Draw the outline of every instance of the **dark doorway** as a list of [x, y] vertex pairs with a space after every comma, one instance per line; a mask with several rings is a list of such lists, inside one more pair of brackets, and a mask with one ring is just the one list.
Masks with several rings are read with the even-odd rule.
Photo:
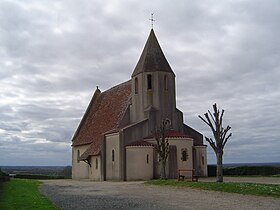
[[170, 147], [169, 160], [169, 174], [168, 178], [172, 179], [176, 179], [177, 177], [177, 147], [175, 145], [171, 145]]

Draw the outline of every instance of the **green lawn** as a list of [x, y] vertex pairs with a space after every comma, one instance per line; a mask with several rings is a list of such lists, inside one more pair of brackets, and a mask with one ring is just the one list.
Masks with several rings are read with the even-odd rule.
[[167, 185], [169, 186], [188, 187], [205, 190], [219, 191], [233, 193], [246, 194], [251, 195], [264, 196], [268, 196], [280, 198], [280, 185], [266, 184], [244, 183], [231, 183], [203, 182], [190, 182], [182, 181], [178, 182], [177, 180], [151, 180], [146, 182], [146, 184], [149, 184], [165, 186]]
[[2, 189], [0, 189], [1, 193], [0, 202], [0, 209], [9, 210], [20, 209], [18, 210], [24, 209], [29, 210], [36, 209], [45, 210], [58, 209], [46, 198], [42, 195], [40, 194], [38, 189], [40, 184], [40, 182], [36, 180], [20, 179], [11, 179], [11, 181], [5, 182], [1, 184]]

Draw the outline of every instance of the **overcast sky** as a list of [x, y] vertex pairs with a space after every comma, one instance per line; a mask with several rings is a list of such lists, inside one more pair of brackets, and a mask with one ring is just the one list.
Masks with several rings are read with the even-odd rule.
[[[1, 0], [0, 5], [0, 165], [71, 165], [71, 139], [97, 85], [103, 91], [130, 78], [141, 53], [150, 30], [150, 13], [154, 12], [155, 24], [154, 29], [163, 50], [176, 76], [177, 88], [177, 107], [184, 112], [184, 122], [211, 138], [210, 130], [197, 116], [205, 113], [216, 102], [220, 108], [225, 109], [225, 124], [231, 125], [233, 136], [225, 146], [224, 163], [255, 162], [280, 162], [280, 130], [279, 126], [280, 112], [280, 0], [239, 0], [225, 1], [211, 0], [135, 1], [114, 0], [71, 1]], [[215, 159], [212, 149], [208, 145], [208, 162], [213, 164]]]

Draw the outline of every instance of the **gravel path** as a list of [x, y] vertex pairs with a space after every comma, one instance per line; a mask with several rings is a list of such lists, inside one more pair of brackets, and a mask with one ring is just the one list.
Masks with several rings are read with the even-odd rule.
[[69, 180], [44, 180], [40, 191], [47, 196], [51, 200], [61, 209], [76, 209], [74, 210], [83, 209], [163, 209], [197, 209], [201, 210], [206, 209], [213, 209], [217, 210], [222, 209], [236, 209], [240, 210], [245, 209], [263, 210], [276, 209], [280, 210], [280, 199], [275, 198], [252, 196], [228, 193], [198, 190], [187, 188], [167, 187], [143, 185], [143, 182], [98, 182]]

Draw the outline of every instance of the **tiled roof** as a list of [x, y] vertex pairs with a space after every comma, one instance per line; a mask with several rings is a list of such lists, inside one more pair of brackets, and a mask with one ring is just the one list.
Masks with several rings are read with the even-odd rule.
[[100, 154], [101, 144], [100, 144], [101, 142], [98, 144], [94, 142], [90, 144], [90, 145], [87, 149], [79, 158], [79, 160], [84, 160], [89, 159], [87, 158], [91, 155], [98, 155]]
[[89, 144], [91, 144], [87, 151], [83, 154], [97, 155], [100, 151], [101, 144], [100, 139], [102, 134], [108, 131], [118, 128], [120, 122], [122, 118], [129, 103], [130, 96], [131, 90], [131, 80], [116, 86], [102, 93], [97, 89], [88, 107], [72, 140], [72, 145], [75, 146]]
[[151, 72], [160, 71], [169, 72], [173, 74], [174, 74], [160, 46], [156, 37], [153, 29], [152, 29], [146, 42], [145, 46], [138, 62], [133, 72], [132, 76], [135, 76], [140, 73], [145, 72]]
[[129, 147], [131, 146], [142, 147], [152, 147], [156, 145], [154, 144], [143, 140], [139, 140], [139, 141], [134, 142], [127, 145], [125, 146]]

